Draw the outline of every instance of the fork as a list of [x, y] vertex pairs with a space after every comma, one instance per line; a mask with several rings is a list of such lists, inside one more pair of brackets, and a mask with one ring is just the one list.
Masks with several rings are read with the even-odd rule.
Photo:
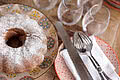
[[[82, 53], [87, 55], [91, 61], [95, 68], [98, 72], [101, 78], [101, 80], [107, 80], [105, 79], [109, 80], [113, 80], [111, 79], [110, 79], [102, 69], [98, 62], [96, 60], [93, 56], [91, 52], [93, 45], [92, 41], [91, 40], [87, 35], [82, 32], [75, 32], [73, 42], [74, 46], [76, 47], [78, 51]], [[85, 52], [87, 52], [88, 50], [89, 54]]]

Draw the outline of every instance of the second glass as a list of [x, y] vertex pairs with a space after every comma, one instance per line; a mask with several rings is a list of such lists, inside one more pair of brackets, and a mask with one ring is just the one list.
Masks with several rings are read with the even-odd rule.
[[97, 4], [93, 6], [85, 15], [82, 21], [82, 23], [83, 31], [90, 35], [99, 35], [103, 33], [107, 28], [109, 23], [110, 17], [110, 13], [109, 9], [104, 6], [102, 6], [102, 7], [98, 12], [98, 9], [99, 5]]

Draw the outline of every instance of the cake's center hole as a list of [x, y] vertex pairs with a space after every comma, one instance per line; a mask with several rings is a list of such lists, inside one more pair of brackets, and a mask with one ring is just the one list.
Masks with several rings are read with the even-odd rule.
[[24, 30], [17, 28], [11, 28], [11, 30], [10, 28], [6, 34], [5, 38], [6, 42], [7, 45], [13, 48], [17, 48], [22, 46], [25, 42], [26, 38], [26, 32], [25, 34]]

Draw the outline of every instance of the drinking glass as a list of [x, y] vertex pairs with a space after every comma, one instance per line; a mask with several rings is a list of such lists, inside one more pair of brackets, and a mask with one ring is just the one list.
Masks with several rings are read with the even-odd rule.
[[109, 9], [104, 6], [102, 6], [102, 7], [98, 12], [98, 9], [99, 5], [94, 5], [85, 15], [82, 21], [82, 25], [83, 31], [87, 33], [89, 35], [98, 35], [103, 33], [107, 28], [109, 23], [110, 17], [110, 13]]
[[81, 18], [83, 11], [83, 2], [82, 1], [84, 0], [62, 0], [58, 8], [58, 17], [61, 22], [66, 25], [73, 25], [77, 23]]
[[53, 8], [54, 8], [54, 7], [56, 4], [58, 0], [33, 0], [33, 1], [37, 8], [39, 8], [45, 10], [49, 10]]
[[102, 7], [103, 1], [104, 0], [87, 0], [84, 5], [84, 10], [83, 15], [85, 15], [91, 7], [97, 4], [98, 5], [100, 5], [96, 8], [99, 8], [96, 10], [98, 10]]

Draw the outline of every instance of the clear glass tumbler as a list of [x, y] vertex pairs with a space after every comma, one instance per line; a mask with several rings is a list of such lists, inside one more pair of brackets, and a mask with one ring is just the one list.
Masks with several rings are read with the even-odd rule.
[[102, 7], [103, 1], [104, 0], [87, 0], [84, 5], [84, 10], [83, 15], [84, 15], [88, 12], [90, 8], [97, 4], [98, 5], [100, 6], [96, 8], [98, 8], [98, 10]]
[[82, 0], [62, 0], [59, 6], [58, 11], [58, 17], [61, 22], [66, 25], [74, 25], [75, 24], [80, 20], [83, 13], [83, 4]]
[[102, 6], [102, 7], [98, 12], [98, 9], [99, 5], [94, 5], [85, 15], [82, 21], [82, 25], [83, 31], [89, 34], [90, 35], [98, 35], [103, 33], [107, 28], [109, 23], [110, 17], [110, 13], [109, 9], [104, 6]]
[[45, 10], [49, 10], [55, 7], [56, 4], [58, 0], [33, 0], [34, 3], [37, 7], [38, 8]]

